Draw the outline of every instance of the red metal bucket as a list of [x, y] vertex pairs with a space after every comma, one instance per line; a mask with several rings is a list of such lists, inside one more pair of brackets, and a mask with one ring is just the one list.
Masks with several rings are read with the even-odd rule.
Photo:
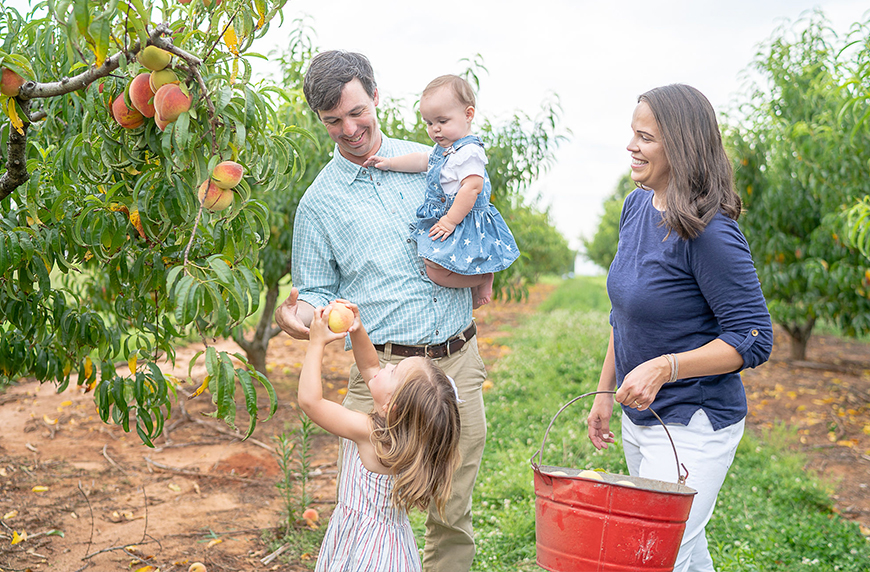
[[609, 391], [583, 394], [566, 403], [553, 418], [546, 432], [540, 449], [531, 459], [534, 475], [536, 499], [536, 537], [537, 565], [552, 572], [672, 572], [696, 490], [685, 486], [685, 478], [680, 472], [680, 464], [674, 447], [677, 469], [677, 483], [606, 473], [598, 473], [602, 480], [581, 477], [578, 469], [540, 465], [547, 436], [556, 419], [567, 406], [584, 397]]

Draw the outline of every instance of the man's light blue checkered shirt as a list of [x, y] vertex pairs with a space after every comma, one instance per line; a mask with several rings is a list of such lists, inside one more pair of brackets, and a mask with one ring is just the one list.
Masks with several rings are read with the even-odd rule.
[[[440, 287], [427, 279], [424, 262], [417, 254], [416, 243], [409, 239], [410, 228], [416, 219], [416, 210], [424, 199], [425, 173], [408, 174], [361, 167], [342, 157], [336, 147], [333, 158], [323, 169], [303, 197], [296, 212], [292, 253], [292, 276], [294, 285], [299, 289], [299, 298], [317, 307], [326, 305], [337, 298], [344, 298], [359, 305], [363, 323], [375, 345], [389, 342], [410, 345], [440, 343], [460, 332], [472, 321], [471, 290]], [[420, 144], [387, 138], [382, 135], [382, 144], [377, 154], [386, 158], [430, 149]]]

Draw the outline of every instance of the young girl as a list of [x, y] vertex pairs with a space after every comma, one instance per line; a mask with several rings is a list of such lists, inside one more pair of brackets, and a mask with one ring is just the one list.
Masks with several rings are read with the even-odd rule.
[[347, 409], [335, 402], [322, 398], [321, 368], [325, 345], [345, 337], [328, 329], [328, 316], [333, 306], [315, 309], [310, 329], [310, 340], [299, 381], [298, 400], [300, 407], [316, 424], [339, 437], [344, 461], [338, 489], [338, 503], [330, 520], [317, 563], [316, 571], [362, 572], [367, 571], [415, 572], [421, 570], [421, 562], [407, 512], [412, 506], [426, 510], [430, 502], [441, 512], [451, 492], [451, 478], [459, 463], [458, 449], [460, 428], [458, 394], [452, 381], [429, 358], [413, 357], [381, 369], [376, 351], [360, 321], [358, 307], [345, 301], [336, 301], [351, 307], [355, 319], [349, 331], [356, 363], [372, 394], [375, 409], [368, 415]]
[[506, 268], [519, 257], [519, 251], [513, 236], [499, 212], [490, 202], [491, 184], [485, 168], [487, 161], [481, 140], [471, 132], [471, 123], [475, 113], [475, 95], [469, 83], [456, 75], [445, 75], [434, 79], [423, 91], [420, 102], [420, 111], [429, 135], [436, 144], [431, 153], [416, 153], [390, 158], [372, 156], [363, 165], [385, 170], [408, 172], [427, 172], [426, 199], [417, 212], [417, 222], [411, 236], [417, 243], [419, 255], [424, 258], [429, 279], [442, 286], [456, 288], [471, 287], [475, 308], [490, 302], [494, 273]]

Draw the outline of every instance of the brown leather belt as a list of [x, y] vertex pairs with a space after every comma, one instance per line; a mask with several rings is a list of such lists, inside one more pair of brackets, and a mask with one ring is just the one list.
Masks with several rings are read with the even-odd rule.
[[[462, 349], [466, 342], [476, 335], [476, 325], [473, 321], [470, 326], [460, 334], [451, 338], [444, 342], [432, 345], [423, 345], [411, 346], [396, 344], [391, 344], [391, 354], [404, 357], [421, 356], [425, 356], [435, 359], [451, 355]], [[385, 351], [385, 345], [374, 344], [376, 350], [381, 352]]]

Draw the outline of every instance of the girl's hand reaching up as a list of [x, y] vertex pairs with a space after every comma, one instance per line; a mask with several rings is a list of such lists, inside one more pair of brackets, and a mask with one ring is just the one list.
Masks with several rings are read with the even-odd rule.
[[[331, 303], [329, 306], [314, 309], [314, 315], [310, 326], [309, 337], [310, 343], [316, 345], [325, 346], [329, 343], [344, 339], [346, 333], [335, 333], [330, 330], [328, 326], [328, 320], [329, 314], [332, 310], [333, 306]], [[355, 313], [355, 319], [354, 324], [351, 328], [355, 327], [359, 321], [358, 310]]]

